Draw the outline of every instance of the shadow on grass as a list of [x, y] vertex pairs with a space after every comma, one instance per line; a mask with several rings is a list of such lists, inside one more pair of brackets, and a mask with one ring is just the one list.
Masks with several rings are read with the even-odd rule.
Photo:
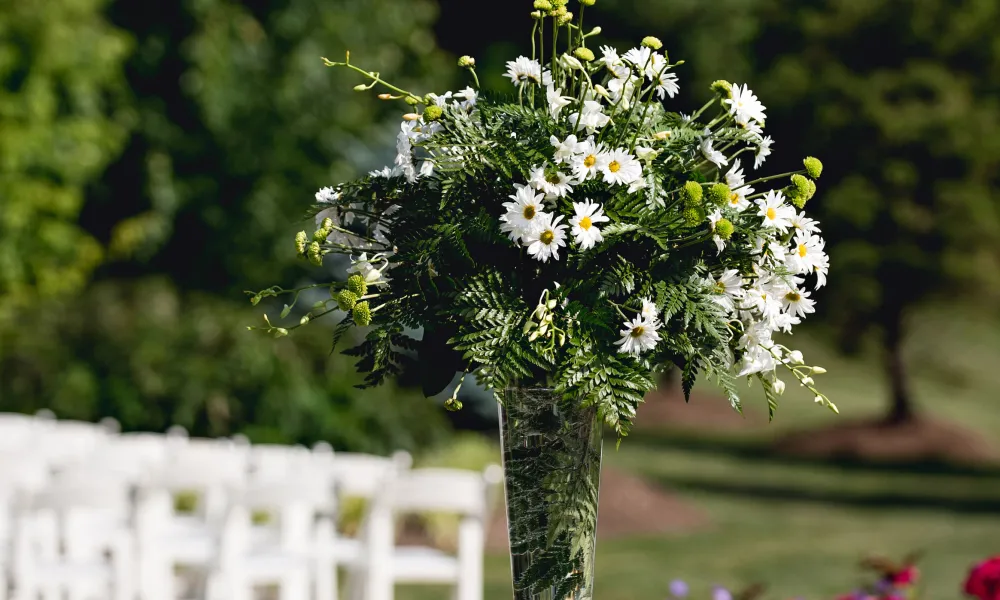
[[882, 472], [898, 474], [943, 475], [990, 478], [1000, 478], [1000, 466], [960, 464], [932, 460], [910, 461], [869, 461], [853, 456], [832, 456], [824, 458], [798, 457], [774, 451], [770, 446], [771, 439], [757, 437], [695, 433], [688, 431], [663, 429], [656, 431], [640, 431], [629, 434], [628, 443], [645, 446], [650, 448], [680, 450], [708, 455], [729, 456], [763, 463], [831, 468], [861, 472]]
[[774, 485], [716, 481], [680, 476], [660, 476], [650, 478], [665, 487], [674, 489], [759, 499], [826, 504], [864, 508], [887, 508], [907, 510], [923, 510], [928, 509], [950, 511], [966, 514], [996, 514], [1000, 503], [1000, 497], [963, 498], [955, 497], [935, 497], [930, 495], [888, 491], [868, 492], [837, 492], [825, 490], [811, 490]]

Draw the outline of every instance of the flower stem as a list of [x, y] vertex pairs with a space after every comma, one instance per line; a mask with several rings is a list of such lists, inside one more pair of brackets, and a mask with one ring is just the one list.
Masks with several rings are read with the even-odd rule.
[[329, 59], [323, 58], [325, 65], [331, 67], [338, 67], [342, 66], [347, 67], [369, 78], [376, 84], [380, 84], [400, 94], [420, 100], [420, 97], [410, 92], [393, 85], [381, 79], [378, 73], [366, 71], [347, 62], [340, 62], [330, 61]]

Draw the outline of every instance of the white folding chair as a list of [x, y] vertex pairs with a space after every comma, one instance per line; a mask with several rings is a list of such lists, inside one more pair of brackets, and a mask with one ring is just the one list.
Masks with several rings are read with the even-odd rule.
[[[364, 600], [393, 600], [395, 584], [449, 584], [454, 586], [454, 599], [459, 600], [483, 600], [483, 558], [485, 538], [485, 523], [488, 517], [492, 489], [502, 481], [502, 470], [494, 464], [482, 473], [449, 469], [422, 469], [406, 472], [389, 481], [384, 491], [377, 496], [365, 527], [365, 556], [358, 568], [364, 572]], [[431, 547], [395, 545], [395, 517], [401, 514], [423, 512], [455, 513], [460, 516], [456, 556]], [[352, 592], [356, 598], [361, 596], [356, 587]]]
[[67, 420], [57, 420], [45, 423], [39, 426], [36, 447], [52, 468], [60, 469], [70, 465], [78, 464], [87, 462], [92, 454], [106, 443], [109, 437], [107, 429], [100, 425], [87, 422]]
[[14, 551], [15, 527], [15, 520], [18, 508], [29, 498], [49, 484], [51, 475], [47, 465], [39, 455], [28, 453], [21, 449], [0, 451], [0, 600], [7, 598], [7, 581], [12, 575]]
[[[272, 477], [260, 482], [254, 482], [232, 503], [223, 534], [218, 569], [211, 582], [212, 600], [251, 600], [255, 586], [278, 585], [280, 600], [305, 600], [314, 594], [309, 592], [312, 582], [315, 598], [329, 599], [335, 597], [335, 578], [328, 555], [332, 528], [315, 526], [315, 515], [329, 499], [330, 489], [322, 473], [311, 473], [302, 468], [298, 473], [282, 479]], [[252, 516], [263, 513], [269, 517], [266, 523], [255, 523]]]
[[[174, 574], [175, 567], [183, 567], [189, 575], [205, 576], [215, 567], [229, 495], [240, 493], [245, 486], [248, 469], [248, 453], [246, 448], [225, 440], [184, 439], [174, 436], [182, 441], [174, 448], [170, 448], [167, 458], [159, 472], [149, 478], [138, 494], [135, 522], [138, 543], [140, 594], [145, 600], [176, 600], [177, 584]], [[175, 494], [188, 495], [197, 502], [191, 514], [180, 514], [175, 511]]]
[[56, 478], [49, 487], [35, 495], [21, 507], [15, 519], [15, 547], [13, 572], [15, 585], [15, 598], [35, 600], [40, 597], [44, 600], [88, 600], [102, 598], [117, 600], [134, 600], [134, 582], [131, 562], [133, 554], [132, 541], [126, 525], [129, 509], [129, 490], [124, 481], [110, 477], [83, 477], [75, 475]]
[[32, 416], [14, 413], [0, 413], [0, 450], [6, 451], [26, 448], [33, 442], [38, 430], [38, 421]]

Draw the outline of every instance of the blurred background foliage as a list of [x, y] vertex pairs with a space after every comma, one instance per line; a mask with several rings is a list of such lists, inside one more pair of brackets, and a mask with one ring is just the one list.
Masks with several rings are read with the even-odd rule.
[[[503, 61], [528, 48], [528, 2], [492, 6], [487, 20], [477, 6], [455, 0], [192, 0], [144, 5], [124, 0], [52, 0], [36, 6], [0, 0], [0, 297], [0, 404], [19, 411], [48, 405], [79, 418], [118, 416], [127, 428], [162, 429], [175, 420], [205, 434], [243, 430], [270, 440], [336, 439], [355, 448], [349, 414], [396, 392], [354, 392], [346, 382], [347, 359], [318, 350], [322, 330], [276, 344], [247, 335], [239, 326], [260, 318], [247, 308], [241, 292], [279, 282], [301, 282], [316, 274], [295, 261], [290, 241], [313, 190], [388, 163], [400, 108], [352, 91], [352, 74], [322, 68], [321, 55], [339, 59], [348, 48], [355, 60], [410, 88], [439, 91], [461, 87], [453, 61], [458, 54], [476, 55], [486, 87], [502, 87]], [[627, 46], [647, 33], [661, 36], [672, 58], [682, 60], [679, 111], [700, 105], [712, 80], [749, 81], [768, 106], [768, 130], [777, 141], [768, 170], [784, 171], [809, 153], [823, 158], [827, 168], [811, 210], [821, 218], [834, 264], [813, 330], [846, 352], [875, 348], [881, 353], [891, 422], [906, 422], [914, 408], [903, 346], [918, 306], [973, 297], [984, 306], [1000, 297], [1000, 168], [1000, 45], [993, 34], [1000, 7], [990, 0], [716, 0], [601, 0], [589, 13], [604, 27], [603, 41]], [[397, 418], [385, 423], [385, 438], [416, 444], [425, 425]], [[343, 399], [340, 419], [313, 419], [325, 392]], [[416, 398], [410, 403], [436, 416], [433, 404]]]

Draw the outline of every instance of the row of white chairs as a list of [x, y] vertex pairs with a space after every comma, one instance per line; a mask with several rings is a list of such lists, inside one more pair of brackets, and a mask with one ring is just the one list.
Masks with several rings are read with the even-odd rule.
[[[446, 584], [453, 587], [455, 600], [482, 600], [484, 529], [503, 473], [496, 465], [480, 472], [444, 469], [413, 469], [409, 455], [401, 452], [390, 457], [334, 452], [326, 443], [313, 447], [250, 444], [244, 439], [189, 439], [184, 431], [174, 427], [168, 434], [117, 434], [114, 421], [95, 424], [0, 412], [0, 599], [29, 600], [175, 600], [182, 597], [210, 600], [250, 600], [261, 587], [277, 586], [279, 600], [332, 600], [345, 588], [349, 600], [392, 600], [396, 584]], [[401, 514], [425, 512], [458, 514], [457, 554], [435, 548], [397, 546], [396, 521]], [[365, 498], [365, 511], [357, 536], [347, 536], [337, 528], [340, 510], [346, 498]], [[346, 586], [338, 581], [338, 568], [347, 572]], [[195, 505], [178, 511], [179, 499]]]

